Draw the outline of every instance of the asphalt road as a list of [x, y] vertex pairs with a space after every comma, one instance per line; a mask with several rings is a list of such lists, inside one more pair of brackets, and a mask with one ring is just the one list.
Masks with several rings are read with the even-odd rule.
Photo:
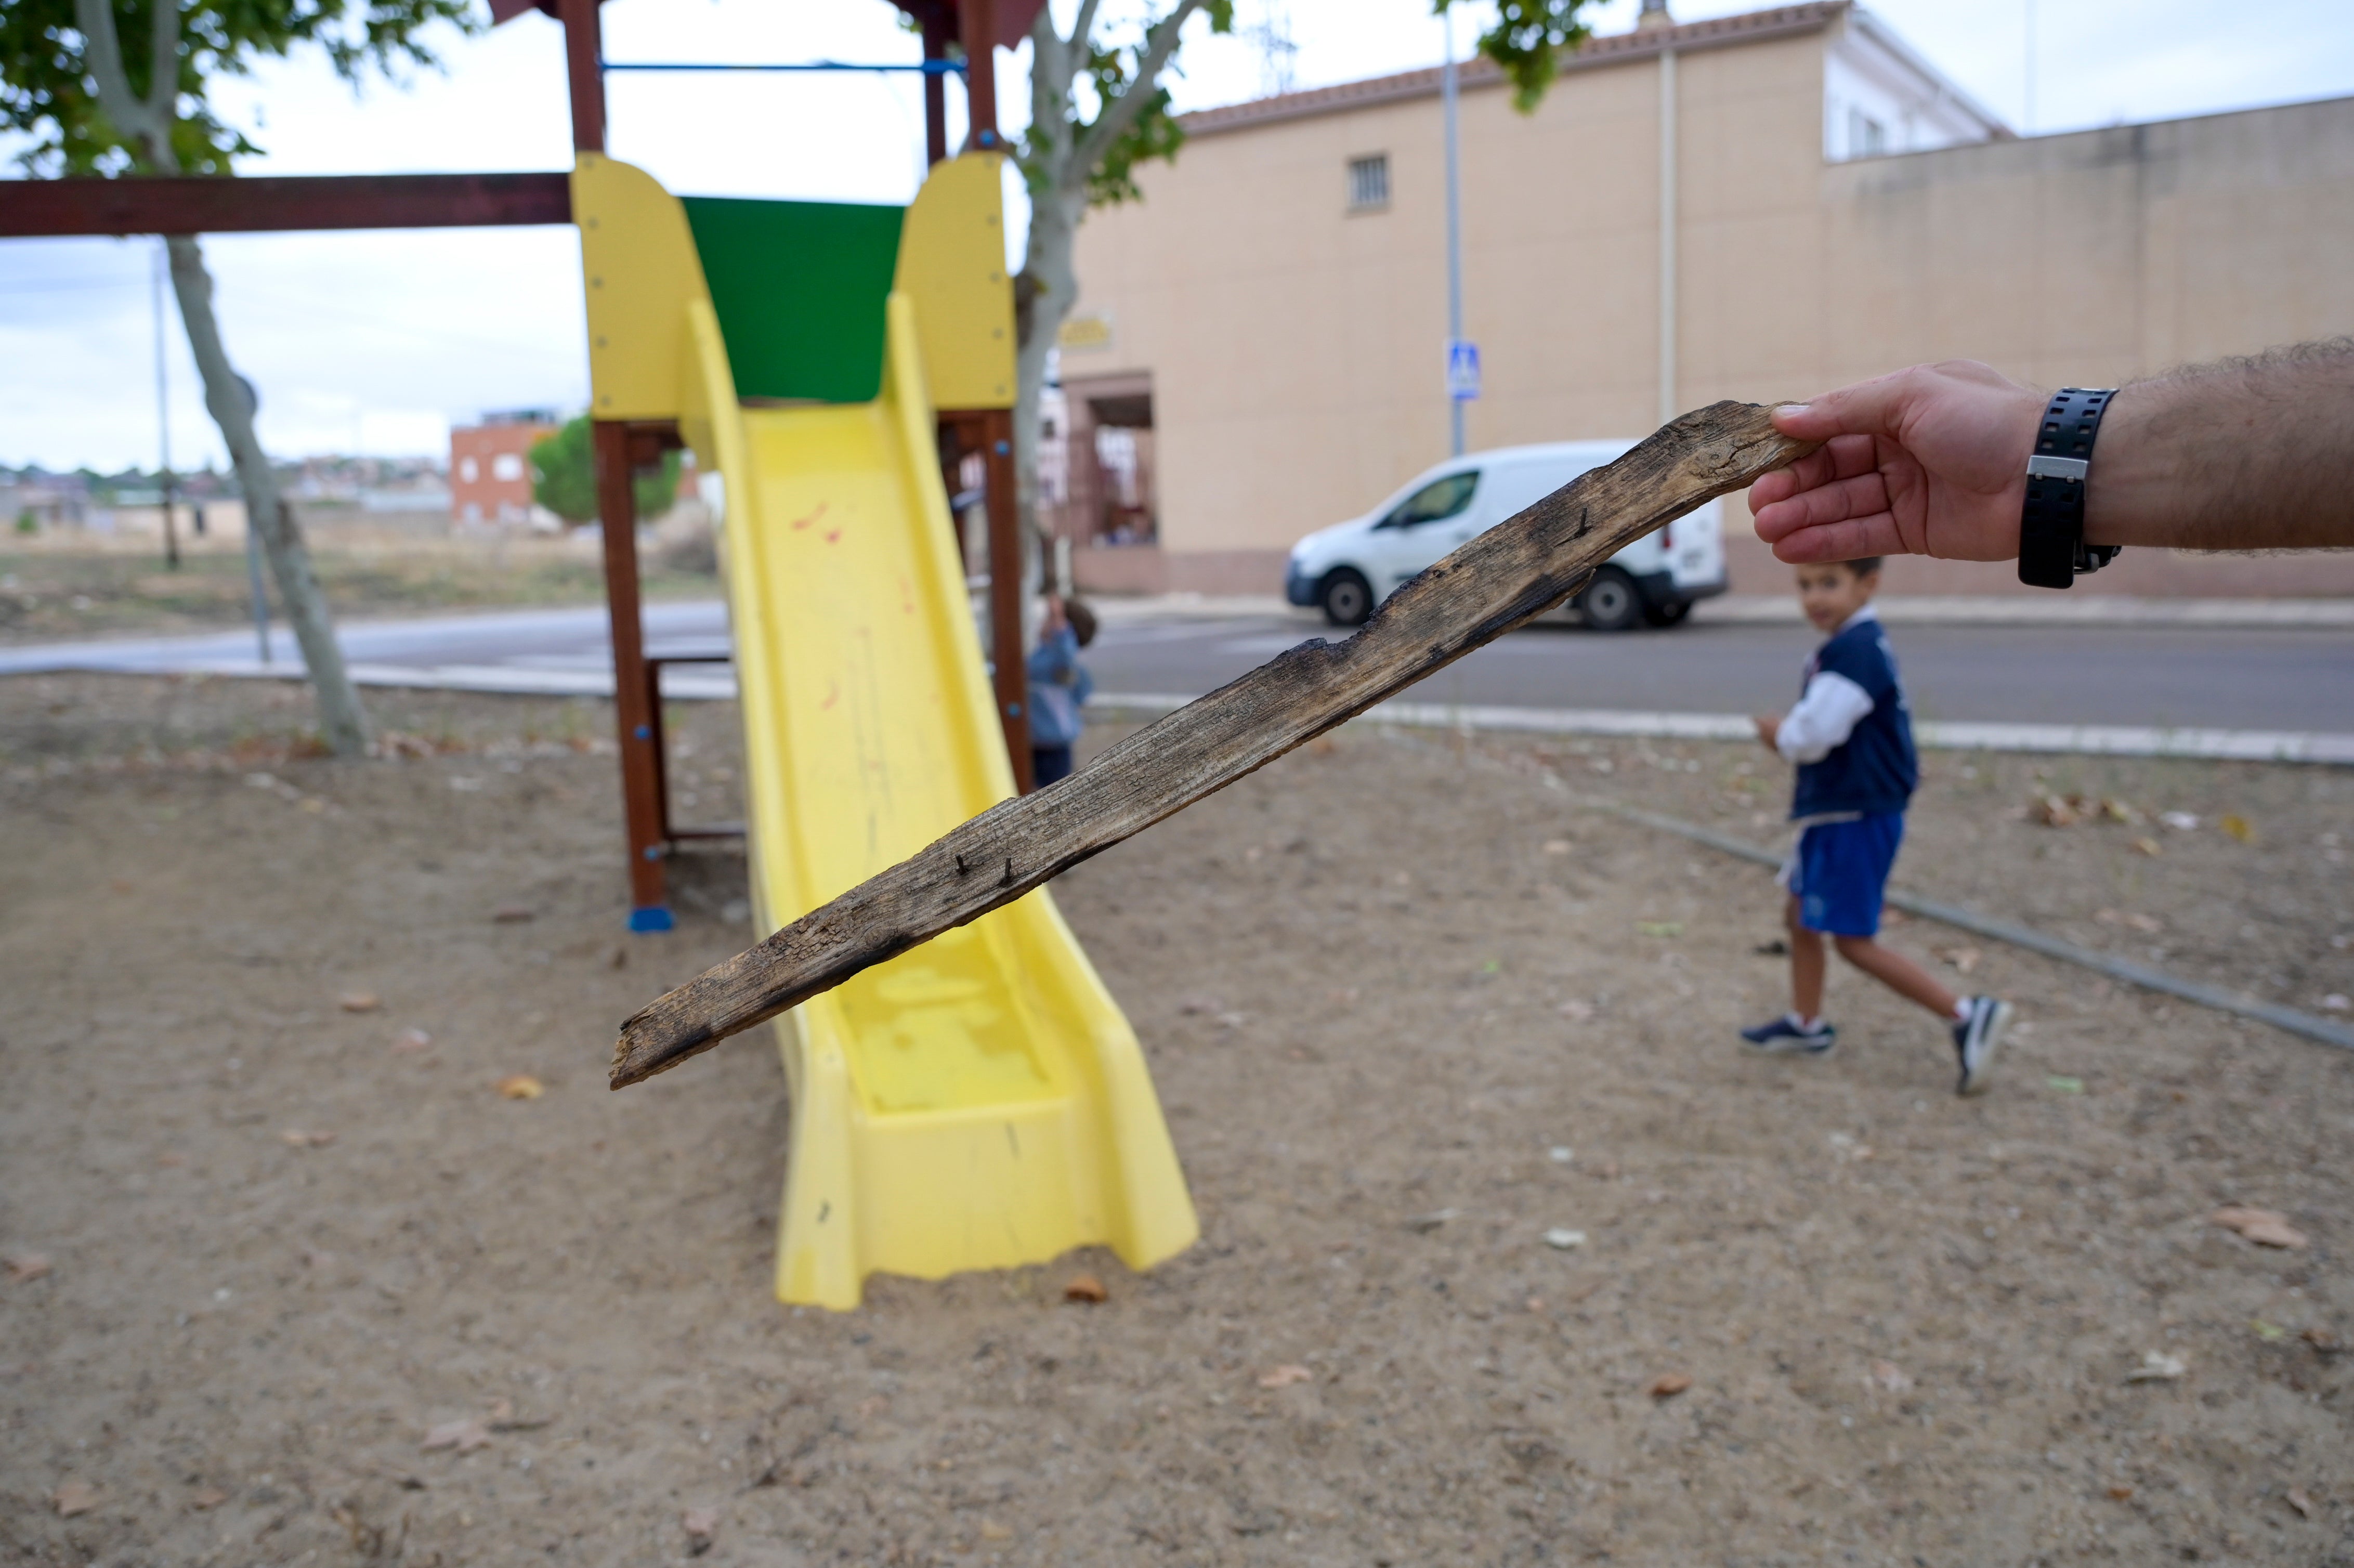
[[[1936, 625], [1892, 627], [1890, 632], [1916, 716], [1934, 720], [2354, 732], [2354, 632], [2331, 629], [2168, 629]], [[1412, 700], [1531, 708], [1586, 708], [1723, 714], [1781, 710], [1796, 699], [1803, 662], [1819, 637], [1804, 625], [1713, 624], [1697, 620], [1675, 630], [1602, 633], [1555, 624], [1527, 628], [1474, 653], [1414, 688]], [[1334, 635], [1310, 620], [1272, 618], [1107, 626], [1087, 656], [1100, 692], [1189, 695], [1212, 689], [1310, 635]]]
[[[2354, 732], [2354, 628], [2182, 628], [1899, 624], [1890, 630], [1918, 717], [1934, 720]], [[1677, 629], [1608, 634], [1547, 625], [1519, 631], [1421, 683], [1411, 700], [1493, 706], [1724, 714], [1787, 707], [1816, 635], [1803, 626], [1695, 620]], [[1333, 634], [1310, 615], [1114, 617], [1086, 656], [1101, 693], [1189, 696], [1212, 689], [1309, 637]], [[610, 669], [601, 609], [505, 612], [344, 625], [340, 635], [352, 662], [414, 667], [462, 666], [593, 673]], [[0, 673], [37, 669], [196, 670], [253, 659], [250, 633], [0, 650]], [[708, 601], [648, 606], [648, 642], [655, 651], [725, 647], [724, 606]], [[277, 639], [281, 663], [297, 662], [282, 628]]]

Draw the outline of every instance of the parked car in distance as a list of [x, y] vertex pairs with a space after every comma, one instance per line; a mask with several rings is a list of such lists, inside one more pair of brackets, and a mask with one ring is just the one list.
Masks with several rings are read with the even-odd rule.
[[[1497, 449], [1449, 460], [1427, 470], [1363, 516], [1311, 533], [1293, 546], [1286, 573], [1286, 597], [1294, 606], [1320, 606], [1331, 625], [1358, 626], [1395, 589], [1463, 544], [1586, 471], [1618, 459], [1635, 444], [1632, 440], [1591, 440]], [[1565, 608], [1596, 630], [1620, 630], [1640, 623], [1664, 627], [1682, 621], [1696, 600], [1726, 591], [1726, 572], [1722, 536], [1722, 502], [1715, 499], [1614, 555]]]

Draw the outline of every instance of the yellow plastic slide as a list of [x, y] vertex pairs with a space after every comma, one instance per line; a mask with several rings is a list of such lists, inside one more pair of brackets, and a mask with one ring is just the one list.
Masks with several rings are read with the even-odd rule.
[[[643, 335], [676, 322], [672, 354], [647, 362], [674, 376], [672, 412], [725, 487], [724, 549], [744, 724], [754, 896], [762, 931], [777, 927], [907, 856], [1013, 789], [939, 472], [926, 372], [970, 380], [974, 353], [1004, 356], [981, 370], [1010, 381], [1010, 320], [970, 322], [974, 272], [959, 253], [999, 239], [996, 159], [944, 164], [907, 216], [887, 313], [881, 393], [870, 402], [748, 408], [739, 401], [719, 320], [701, 281], [654, 303], [651, 323], [615, 310], [614, 286], [634, 274], [682, 278], [676, 245], [693, 246], [674, 200], [638, 171], [599, 159], [574, 176], [591, 285], [591, 341], [610, 349], [621, 327]], [[1197, 1236], [1196, 1220], [1134, 1034], [1044, 889], [798, 1008], [779, 1023], [793, 1110], [776, 1283], [780, 1299], [850, 1308], [876, 1269], [923, 1277], [1045, 1261], [1076, 1245], [1104, 1243], [1139, 1269], [1182, 1251]], [[940, 339], [923, 351], [919, 319]], [[986, 271], [1002, 281], [1002, 247]]]

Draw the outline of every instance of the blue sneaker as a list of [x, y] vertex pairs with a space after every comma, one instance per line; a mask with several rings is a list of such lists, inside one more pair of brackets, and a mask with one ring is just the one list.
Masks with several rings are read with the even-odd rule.
[[1795, 1054], [1818, 1057], [1829, 1054], [1836, 1044], [1836, 1030], [1827, 1022], [1819, 1022], [1812, 1031], [1802, 1028], [1788, 1013], [1765, 1023], [1740, 1031], [1742, 1037], [1752, 1048], [1767, 1054]]
[[1966, 999], [1969, 1015], [1950, 1026], [1959, 1066], [1956, 1094], [1967, 1097], [1983, 1093], [1989, 1086], [1992, 1060], [2011, 1021], [2014, 1011], [2010, 1003], [1984, 995]]

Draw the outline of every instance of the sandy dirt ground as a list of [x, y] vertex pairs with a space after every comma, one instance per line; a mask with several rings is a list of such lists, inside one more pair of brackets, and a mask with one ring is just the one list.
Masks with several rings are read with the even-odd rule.
[[[31, 541], [0, 535], [0, 647], [106, 635], [164, 634], [240, 628], [251, 624], [250, 582], [241, 545], [215, 539], [189, 542], [178, 569], [167, 568], [157, 546], [126, 538], [110, 542], [50, 536]], [[313, 524], [307, 531], [313, 565], [335, 616], [356, 620], [476, 608], [602, 604], [604, 588], [599, 545], [593, 538], [547, 538], [524, 534], [423, 537], [351, 524]], [[719, 595], [707, 541], [698, 544], [689, 517], [650, 529], [641, 555], [642, 588], [648, 599]], [[286, 624], [273, 583], [266, 588], [275, 625]]]
[[[1949, 1051], [1925, 1016], [1835, 972], [1839, 1054], [1804, 1064], [1744, 1058], [1733, 1031], [1782, 1005], [1777, 898], [1765, 873], [1592, 810], [1613, 798], [1767, 838], [1784, 779], [1765, 755], [1731, 747], [1535, 744], [1354, 726], [1075, 871], [1055, 891], [1143, 1039], [1204, 1221], [1200, 1244], [1145, 1277], [1098, 1253], [938, 1284], [880, 1277], [854, 1314], [780, 1308], [768, 1293], [787, 1111], [774, 1045], [748, 1038], [626, 1095], [602, 1086], [615, 1022], [743, 939], [742, 867], [719, 854], [684, 863], [677, 933], [624, 938], [615, 790], [601, 705], [410, 694], [371, 699], [411, 755], [355, 767], [302, 758], [302, 694], [259, 684], [37, 677], [0, 690], [0, 1554], [29, 1563], [1160, 1564], [2354, 1563], [2349, 1181], [2354, 1056], [1912, 921], [1891, 942], [2018, 1001], [2023, 1021], [1988, 1097], [1956, 1100]], [[1915, 888], [2315, 1010], [2354, 988], [2354, 898], [2342, 864], [2354, 775], [2320, 769], [1934, 757], [1899, 878]], [[732, 811], [733, 712], [685, 710], [679, 788], [691, 815]], [[2229, 1202], [2276, 1209], [2308, 1245], [2264, 1248], [2209, 1222]], [[2038, 794], [2077, 794], [2149, 820], [2047, 827], [2024, 811]], [[1081, 1271], [1108, 1285], [1101, 1305], [1064, 1298]]]

